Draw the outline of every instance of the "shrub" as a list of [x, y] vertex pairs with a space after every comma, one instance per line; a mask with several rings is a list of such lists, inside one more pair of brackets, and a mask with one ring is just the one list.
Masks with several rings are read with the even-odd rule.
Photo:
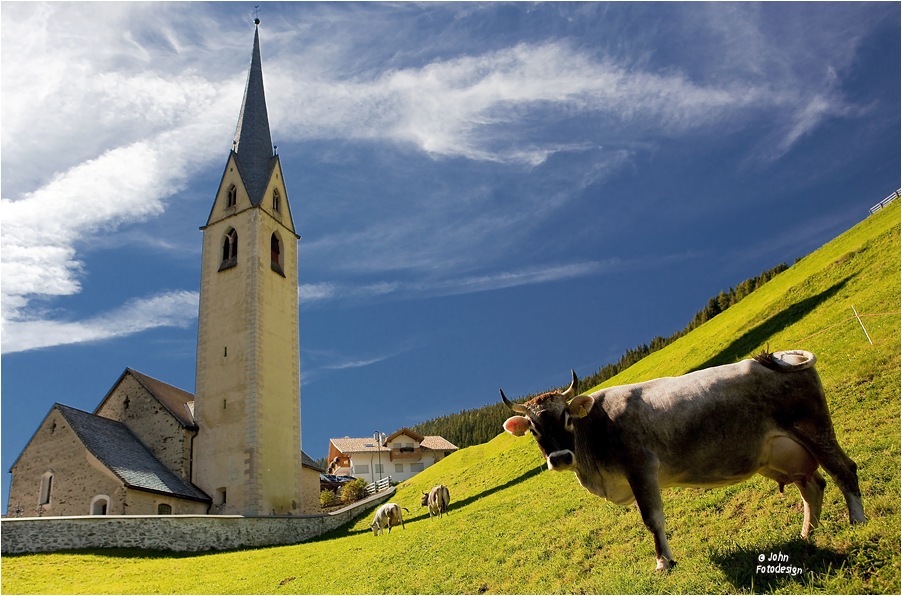
[[364, 490], [368, 483], [364, 479], [360, 478], [347, 484], [342, 488], [341, 499], [342, 502], [347, 504], [362, 499], [366, 494]]
[[320, 500], [322, 508], [330, 507], [336, 504], [337, 499], [336, 494], [332, 491], [327, 489], [321, 491]]

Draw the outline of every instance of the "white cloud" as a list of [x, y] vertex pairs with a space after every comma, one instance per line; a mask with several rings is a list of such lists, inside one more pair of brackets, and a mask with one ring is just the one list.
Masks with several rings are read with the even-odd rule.
[[[2, 202], [2, 319], [40, 331], [39, 321], [26, 321], [26, 307], [34, 296], [65, 296], [80, 292], [85, 265], [83, 246], [116, 231], [121, 225], [162, 215], [168, 198], [186, 185], [189, 175], [224, 157], [238, 109], [250, 47], [249, 31], [215, 18], [205, 5], [105, 4], [102, 10], [78, 3], [46, 4], [5, 4], [2, 23], [2, 136], [4, 192]], [[820, 93], [796, 82], [790, 68], [773, 69], [774, 53], [751, 61], [745, 77], [697, 79], [677, 70], [653, 72], [588, 53], [565, 41], [546, 41], [435, 59], [418, 66], [336, 70], [328, 52], [341, 50], [333, 39], [309, 54], [303, 35], [273, 31], [272, 42], [264, 41], [264, 67], [271, 118], [281, 139], [365, 139], [409, 145], [429, 155], [536, 168], [556, 153], [594, 151], [604, 144], [614, 145], [590, 168], [603, 173], [626, 162], [630, 146], [698, 129], [711, 129], [724, 120], [744, 121], [763, 108], [789, 113], [775, 146], [780, 155], [832, 115], [845, 113], [840, 101], [829, 91], [836, 78], [835, 70]], [[340, 240], [347, 251], [360, 246], [353, 267], [373, 270], [473, 267], [473, 257], [490, 237], [549, 214], [582, 184], [580, 176], [556, 195], [524, 200], [515, 213], [483, 211], [483, 216], [422, 227], [428, 216], [446, 215], [444, 205], [390, 224], [384, 221]], [[328, 283], [298, 286], [299, 300], [308, 303], [344, 295], [397, 296], [407, 293], [471, 292], [582, 275], [575, 267], [419, 282], [389, 282], [351, 289]], [[594, 120], [571, 137], [556, 135], [558, 124], [589, 115]], [[753, 24], [742, 29], [759, 53], [766, 47]], [[327, 250], [339, 240], [327, 238], [304, 247], [310, 253]], [[284, 42], [270, 58], [267, 43]], [[425, 230], [415, 244], [407, 242], [416, 230]], [[469, 254], [449, 249], [470, 246]], [[776, 71], [778, 82], [763, 75]]]
[[2, 350], [4, 354], [53, 346], [95, 341], [124, 336], [160, 326], [186, 327], [197, 317], [199, 296], [197, 292], [177, 291], [142, 299], [133, 300], [116, 310], [86, 320], [73, 322], [54, 320], [24, 320], [12, 321], [4, 319], [2, 323]]
[[[103, 329], [104, 317], [83, 322], [35, 321], [28, 302], [36, 296], [62, 296], [80, 293], [85, 266], [80, 253], [83, 247], [111, 245], [108, 237], [124, 224], [143, 221], [163, 214], [166, 199], [185, 187], [188, 176], [223, 153], [215, 150], [217, 138], [226, 139], [244, 80], [239, 73], [224, 84], [212, 84], [188, 71], [174, 74], [148, 69], [108, 70], [110, 55], [116, 56], [117, 42], [97, 45], [69, 30], [64, 36], [55, 34], [61, 17], [51, 5], [41, 5], [18, 26], [26, 33], [12, 29], [4, 7], [3, 102], [3, 136], [4, 196], [0, 202], [0, 244], [2, 248], [0, 299], [4, 327], [3, 352], [96, 339], [118, 335]], [[148, 325], [122, 325], [131, 333], [156, 325], [181, 324], [181, 319], [158, 317], [147, 319]], [[98, 19], [106, 26], [123, 16], [115, 9], [112, 19]], [[53, 334], [53, 329], [65, 329], [67, 333]], [[57, 51], [71, 45], [72, 52]]]
[[419, 68], [386, 71], [372, 80], [331, 78], [297, 69], [292, 58], [284, 58], [269, 67], [274, 81], [270, 102], [289, 134], [295, 137], [386, 139], [411, 144], [434, 156], [459, 156], [475, 160], [539, 165], [553, 152], [593, 146], [588, 140], [566, 144], [542, 142], [524, 136], [521, 127], [541, 111], [544, 128], [576, 115], [591, 113], [602, 119], [593, 126], [596, 130], [611, 126], [678, 134], [692, 128], [712, 125], [729, 111], [774, 100], [766, 90], [735, 82], [725, 86], [702, 86], [694, 83], [681, 73], [663, 75], [627, 69], [609, 61], [593, 59], [565, 44], [550, 42], [535, 46], [523, 44], [481, 55], [436, 61]]
[[[612, 260], [604, 263], [595, 261], [555, 266], [525, 268], [520, 270], [454, 278], [446, 278], [430, 280], [382, 282], [358, 286], [329, 283], [312, 284], [298, 287], [301, 307], [328, 300], [353, 300], [378, 298], [403, 299], [412, 295], [434, 297], [457, 295], [489, 291], [525, 285], [564, 281], [598, 274], [617, 266], [618, 261]], [[328, 287], [328, 291], [321, 291], [323, 287]]]

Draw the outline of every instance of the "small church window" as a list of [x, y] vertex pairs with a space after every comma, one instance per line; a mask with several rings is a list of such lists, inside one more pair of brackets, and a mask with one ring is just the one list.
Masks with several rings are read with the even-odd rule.
[[271, 237], [271, 268], [283, 277], [285, 277], [283, 266], [283, 260], [280, 240], [276, 233], [274, 232]]
[[54, 472], [48, 471], [42, 475], [39, 505], [49, 505], [51, 500]]
[[172, 507], [168, 504], [163, 503], [158, 505], [158, 515], [172, 515]]
[[272, 199], [272, 207], [275, 212], [280, 212], [281, 205], [280, 194], [278, 190], [274, 188]]
[[227, 202], [226, 208], [234, 207], [237, 203], [237, 189], [235, 185], [231, 185], [228, 191]]
[[107, 515], [108, 511], [109, 499], [106, 495], [97, 495], [92, 501], [90, 515]]
[[219, 271], [233, 267], [237, 264], [237, 254], [238, 246], [237, 233], [233, 228], [225, 237], [223, 240], [222, 255], [222, 261]]

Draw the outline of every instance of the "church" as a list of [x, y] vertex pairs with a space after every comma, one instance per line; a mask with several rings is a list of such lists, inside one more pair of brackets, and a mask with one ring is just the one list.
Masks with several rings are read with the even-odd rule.
[[8, 514], [16, 517], [106, 515], [221, 514], [255, 516], [319, 513], [319, 467], [301, 450], [297, 254], [298, 241], [280, 161], [272, 143], [264, 92], [258, 22], [256, 18], [252, 56], [234, 140], [203, 233], [195, 395], [127, 367], [92, 414], [58, 403], [53, 406], [11, 468]]

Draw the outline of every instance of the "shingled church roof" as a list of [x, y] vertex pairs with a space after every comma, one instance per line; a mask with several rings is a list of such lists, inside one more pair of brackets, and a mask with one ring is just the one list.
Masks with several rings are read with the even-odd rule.
[[127, 487], [199, 501], [210, 502], [211, 498], [195, 486], [179, 477], [163, 464], [137, 436], [123, 423], [98, 416], [57, 403], [55, 407], [66, 420], [88, 451], [125, 483]]

